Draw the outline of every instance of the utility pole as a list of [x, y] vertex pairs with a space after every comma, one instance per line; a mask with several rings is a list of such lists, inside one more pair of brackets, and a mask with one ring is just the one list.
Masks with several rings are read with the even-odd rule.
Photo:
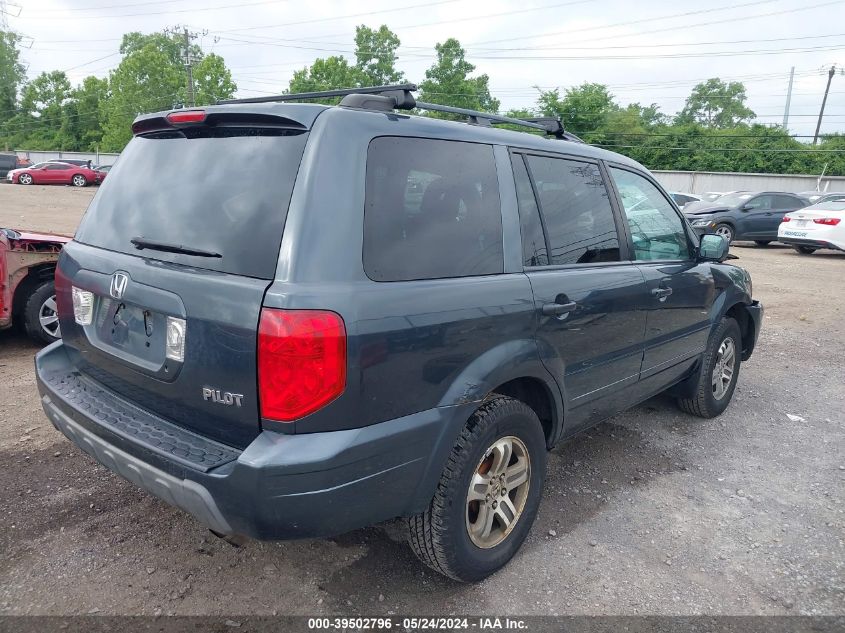
[[828, 79], [822, 102], [819, 116], [813, 140], [813, 145], [817, 144], [820, 128], [822, 121], [825, 107], [832, 79], [836, 71], [835, 65], [830, 68], [828, 75]]
[[186, 107], [195, 107], [195, 89], [192, 69], [193, 65], [197, 60], [191, 53], [191, 42], [201, 35], [195, 32], [191, 32], [186, 26], [177, 26], [171, 28], [165, 29], [165, 34], [179, 35], [183, 37], [183, 64], [186, 70]]
[[792, 92], [795, 68], [796, 67], [792, 66], [790, 72], [787, 94], [786, 102], [783, 120], [783, 126], [784, 130], [788, 132], [788, 123]]

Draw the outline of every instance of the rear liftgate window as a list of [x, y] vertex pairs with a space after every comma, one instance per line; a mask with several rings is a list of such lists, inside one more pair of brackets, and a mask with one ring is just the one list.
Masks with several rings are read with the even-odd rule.
[[[307, 137], [304, 131], [281, 128], [200, 126], [179, 132], [165, 132], [138, 137], [131, 141], [90, 206], [76, 235], [77, 241], [97, 247], [159, 260], [256, 278], [271, 279], [275, 271], [288, 205]], [[216, 255], [202, 256], [137, 248], [130, 241], [137, 238], [187, 247]]]
[[451, 141], [397, 137], [381, 137], [373, 140], [368, 149], [363, 261], [367, 275], [375, 281], [392, 281], [485, 275], [503, 273], [502, 224], [498, 185], [492, 146]]

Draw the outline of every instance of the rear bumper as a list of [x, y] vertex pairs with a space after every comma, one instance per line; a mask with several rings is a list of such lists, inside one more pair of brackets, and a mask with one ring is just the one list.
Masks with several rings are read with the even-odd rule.
[[820, 239], [796, 238], [783, 236], [779, 236], [778, 241], [791, 246], [805, 246], [815, 248], [821, 248], [845, 251], [845, 245], [838, 245], [832, 242]]
[[[263, 430], [243, 452], [218, 444], [143, 412], [100, 385], [74, 371], [61, 340], [38, 353], [35, 363], [43, 408], [54, 426], [97, 461], [154, 495], [190, 513], [210, 529], [227, 534], [241, 534], [260, 539], [283, 539], [330, 536], [423, 510], [431, 499], [442, 469], [464, 420], [470, 415], [472, 405], [434, 409], [363, 428], [323, 433], [286, 435]], [[123, 406], [131, 424], [123, 424]]]

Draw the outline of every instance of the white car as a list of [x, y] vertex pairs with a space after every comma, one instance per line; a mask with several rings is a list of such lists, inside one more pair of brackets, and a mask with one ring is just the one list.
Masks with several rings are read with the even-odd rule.
[[802, 254], [811, 254], [821, 248], [825, 248], [845, 251], [845, 200], [832, 201], [820, 203], [785, 214], [778, 230], [778, 241], [790, 245]]

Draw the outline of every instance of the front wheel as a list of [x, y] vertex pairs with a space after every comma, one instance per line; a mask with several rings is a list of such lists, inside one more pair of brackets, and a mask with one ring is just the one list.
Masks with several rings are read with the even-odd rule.
[[734, 236], [734, 231], [732, 226], [728, 224], [724, 223], [720, 223], [715, 227], [714, 232], [715, 234], [723, 237], [727, 240], [729, 244], [733, 242]]
[[73, 176], [72, 181], [73, 186], [78, 187], [83, 187], [88, 184], [87, 180], [85, 176], [81, 174], [77, 174]]
[[737, 383], [740, 369], [740, 356], [742, 348], [741, 333], [738, 323], [733, 318], [725, 317], [720, 323], [711, 336], [700, 365], [694, 396], [690, 398], [678, 399], [679, 406], [688, 413], [705, 418], [712, 418], [721, 414], [729, 405]]
[[800, 254], [806, 255], [810, 255], [814, 253], [818, 248], [813, 247], [798, 245], [800, 246], [794, 246], [794, 249]]
[[24, 185], [28, 185], [32, 184], [33, 180], [32, 176], [27, 173], [25, 173], [18, 176], [18, 183]]
[[51, 280], [43, 282], [34, 288], [24, 304], [23, 323], [27, 335], [36, 342], [42, 344], [49, 344], [59, 339], [61, 335], [56, 303], [54, 282]]
[[434, 496], [426, 511], [409, 519], [407, 524], [410, 546], [422, 562], [442, 574], [463, 582], [479, 581], [501, 568], [513, 557], [528, 534], [537, 514], [545, 476], [547, 452], [543, 430], [535, 412], [523, 402], [504, 396], [496, 396], [479, 408], [464, 428], [443, 471]]

